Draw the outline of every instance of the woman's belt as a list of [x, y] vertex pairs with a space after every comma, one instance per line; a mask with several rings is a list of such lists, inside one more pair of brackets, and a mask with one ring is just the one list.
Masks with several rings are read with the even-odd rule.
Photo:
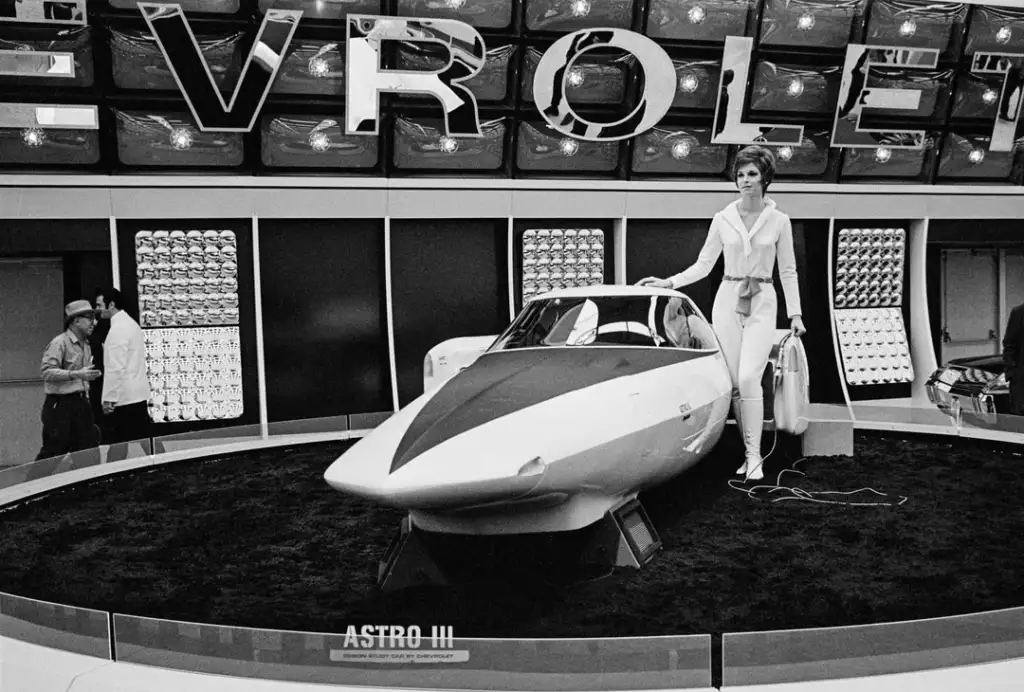
[[750, 316], [752, 298], [758, 294], [761, 290], [760, 284], [772, 284], [772, 279], [750, 276], [744, 277], [724, 276], [725, 281], [741, 282], [739, 297], [736, 308], [736, 313], [746, 316]]

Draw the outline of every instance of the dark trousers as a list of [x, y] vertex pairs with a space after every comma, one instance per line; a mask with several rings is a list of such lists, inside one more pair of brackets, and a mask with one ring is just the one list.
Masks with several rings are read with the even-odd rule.
[[1017, 416], [1024, 416], [1024, 397], [1015, 396], [1013, 392], [1010, 393], [1010, 414]]
[[[83, 393], [63, 395], [46, 394], [41, 416], [42, 426], [42, 447], [36, 459], [40, 460], [98, 447], [99, 443], [99, 436], [88, 397]], [[98, 449], [95, 458], [87, 463], [98, 463]]]
[[[149, 454], [149, 439], [152, 435], [147, 402], [144, 401], [115, 407], [114, 411], [104, 417], [105, 440], [110, 446], [107, 459], [108, 463], [127, 459], [129, 441], [142, 441], [143, 449]], [[162, 443], [157, 443], [157, 453], [162, 453], [164, 449]]]

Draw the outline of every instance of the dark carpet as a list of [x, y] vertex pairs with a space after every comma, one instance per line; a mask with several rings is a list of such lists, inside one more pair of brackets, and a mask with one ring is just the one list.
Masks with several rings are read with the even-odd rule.
[[[605, 578], [568, 587], [560, 583], [557, 558], [561, 537], [539, 542], [469, 543], [460, 554], [517, 566], [481, 583], [446, 589], [419, 589], [382, 596], [376, 589], [377, 563], [403, 515], [334, 492], [322, 481], [322, 473], [349, 443], [317, 444], [179, 464], [83, 484], [0, 513], [0, 590], [24, 596], [133, 615], [264, 628], [343, 632], [348, 625], [450, 623], [458, 637], [588, 637], [712, 633], [848, 625], [941, 616], [1023, 605], [1018, 576], [1024, 572], [1024, 514], [1021, 510], [1024, 464], [1019, 451], [976, 442], [857, 433], [855, 457], [808, 458], [798, 465], [806, 475], [786, 474], [782, 483], [810, 490], [850, 491], [869, 486], [893, 499], [908, 497], [902, 506], [865, 507], [754, 499], [726, 485], [740, 457], [735, 431], [728, 431], [718, 449], [696, 469], [641, 497], [664, 542], [664, 550], [641, 571], [622, 569]], [[796, 459], [778, 452], [768, 461], [766, 483]]]

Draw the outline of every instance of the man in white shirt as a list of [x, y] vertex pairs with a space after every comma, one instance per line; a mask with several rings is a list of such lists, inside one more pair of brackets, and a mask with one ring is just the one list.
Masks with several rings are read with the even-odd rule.
[[111, 324], [103, 349], [104, 378], [101, 401], [107, 430], [106, 441], [111, 445], [107, 463], [127, 458], [127, 442], [134, 440], [148, 440], [150, 427], [148, 404], [150, 392], [145, 356], [145, 345], [141, 327], [123, 308], [125, 301], [117, 288], [105, 288], [96, 295], [95, 306], [102, 319], [109, 319]]

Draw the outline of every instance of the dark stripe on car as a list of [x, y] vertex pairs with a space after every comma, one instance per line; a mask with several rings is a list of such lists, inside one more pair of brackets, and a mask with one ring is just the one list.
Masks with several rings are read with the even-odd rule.
[[445, 383], [411, 423], [394, 454], [390, 470], [391, 474], [416, 457], [445, 441], [481, 425], [564, 394], [622, 377], [714, 355], [717, 351], [695, 351], [666, 348], [551, 348], [501, 351], [485, 354], [468, 368]]

